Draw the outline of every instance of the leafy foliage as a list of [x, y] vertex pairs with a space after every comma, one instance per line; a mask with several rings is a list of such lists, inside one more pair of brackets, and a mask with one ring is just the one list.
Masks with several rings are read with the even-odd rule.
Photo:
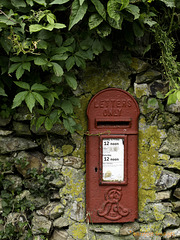
[[[32, 123], [36, 124], [37, 129], [43, 124], [48, 131], [52, 128], [54, 124], [62, 122], [68, 131], [73, 132], [79, 128], [75, 121], [74, 106], [79, 106], [78, 100], [72, 101], [71, 98], [78, 85], [78, 81], [77, 77], [80, 70], [86, 68], [86, 62], [94, 60], [98, 58], [103, 61], [103, 52], [110, 51], [114, 53], [114, 49], [128, 61], [130, 54], [143, 57], [148, 54], [149, 50], [153, 51], [153, 46], [149, 40], [143, 45], [143, 37], [147, 35], [153, 27], [157, 24], [169, 34], [173, 34], [172, 28], [177, 32], [179, 28], [179, 10], [180, 6], [178, 1], [162, 0], [158, 1], [148, 0], [110, 0], [106, 1], [100, 0], [64, 0], [60, 1], [54, 0], [1, 0], [0, 7], [0, 48], [1, 52], [0, 59], [0, 67], [1, 71], [0, 80], [0, 96], [3, 102], [8, 98], [7, 104], [11, 105], [13, 109], [26, 104], [29, 110], [35, 117]], [[169, 93], [179, 99], [179, 91], [177, 88]], [[2, 110], [3, 116], [7, 116]], [[168, 78], [171, 83], [172, 78]], [[179, 81], [176, 82], [179, 87]]]
[[167, 32], [163, 31], [158, 25], [155, 30], [155, 34], [156, 40], [158, 43], [160, 47], [162, 55], [160, 57], [160, 62], [164, 67], [165, 72], [164, 72], [166, 77], [169, 82], [169, 86], [170, 90], [166, 95], [167, 98], [168, 96], [168, 102], [166, 103], [170, 104], [176, 103], [177, 100], [180, 101], [180, 62], [177, 61], [177, 56], [174, 56], [173, 54], [175, 47], [175, 42], [174, 38], [168, 36]]

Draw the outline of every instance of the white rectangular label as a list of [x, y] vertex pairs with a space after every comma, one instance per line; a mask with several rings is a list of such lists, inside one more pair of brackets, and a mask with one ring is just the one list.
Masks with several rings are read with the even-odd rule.
[[103, 147], [102, 156], [103, 160], [102, 158], [103, 165], [102, 163], [102, 171], [103, 181], [124, 181], [124, 139], [120, 138], [105, 138], [107, 139], [103, 139], [102, 143]]

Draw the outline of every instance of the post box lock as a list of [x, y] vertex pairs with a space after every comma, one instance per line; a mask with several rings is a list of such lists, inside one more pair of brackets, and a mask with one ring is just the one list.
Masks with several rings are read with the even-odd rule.
[[88, 221], [95, 223], [132, 222], [138, 217], [138, 192], [137, 185], [138, 181], [137, 177], [138, 163], [138, 126], [139, 108], [137, 103], [133, 97], [130, 94], [123, 90], [115, 88], [108, 88], [96, 94], [91, 100], [88, 106], [87, 112], [88, 120], [88, 130], [89, 134], [86, 139], [86, 210], [89, 217]]

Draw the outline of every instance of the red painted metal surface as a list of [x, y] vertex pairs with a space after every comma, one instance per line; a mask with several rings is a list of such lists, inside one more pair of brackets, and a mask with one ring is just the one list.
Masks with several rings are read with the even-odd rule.
[[[115, 88], [108, 88], [97, 93], [91, 100], [88, 106], [87, 112], [88, 120], [88, 132], [86, 142], [86, 213], [88, 217], [88, 221], [94, 223], [102, 223], [133, 222], [138, 216], [138, 126], [139, 108], [137, 103], [133, 97], [130, 94], [123, 90]], [[115, 178], [111, 177], [108, 181], [108, 166], [113, 167], [110, 173], [117, 174], [117, 170], [113, 161], [117, 161], [120, 162], [120, 157], [122, 166], [118, 165], [122, 176]], [[111, 152], [111, 148], [113, 151], [119, 147], [118, 153]], [[105, 146], [107, 143], [113, 146]], [[118, 157], [119, 152], [122, 156]], [[107, 166], [106, 160], [109, 161]]]

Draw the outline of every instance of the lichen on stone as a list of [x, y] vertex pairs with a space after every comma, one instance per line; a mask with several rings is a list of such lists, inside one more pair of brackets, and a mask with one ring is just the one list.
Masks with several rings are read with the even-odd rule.
[[142, 224], [141, 225], [140, 232], [145, 232], [149, 233], [147, 232], [152, 232], [156, 234], [157, 234], [157, 235], [162, 233], [162, 226], [161, 222], [152, 222], [154, 223]]
[[147, 202], [153, 202], [155, 199], [155, 187], [156, 179], [159, 178], [163, 168], [161, 166], [157, 166], [158, 156], [158, 150], [162, 142], [162, 139], [163, 131], [157, 129], [157, 126], [147, 126], [144, 118], [140, 119], [139, 141], [139, 195], [139, 210], [142, 212]]
[[134, 86], [134, 90], [137, 98], [141, 98], [143, 96], [149, 96], [150, 94], [150, 92], [147, 84], [136, 84], [135, 82]]
[[69, 155], [68, 154], [72, 153], [73, 149], [73, 146], [71, 145], [64, 145], [62, 146], [63, 156]]
[[85, 238], [87, 231], [87, 227], [85, 223], [84, 224], [82, 223], [76, 223], [72, 225], [71, 225], [68, 230], [69, 235], [73, 237], [73, 238], [77, 240], [81, 240], [85, 239]]

